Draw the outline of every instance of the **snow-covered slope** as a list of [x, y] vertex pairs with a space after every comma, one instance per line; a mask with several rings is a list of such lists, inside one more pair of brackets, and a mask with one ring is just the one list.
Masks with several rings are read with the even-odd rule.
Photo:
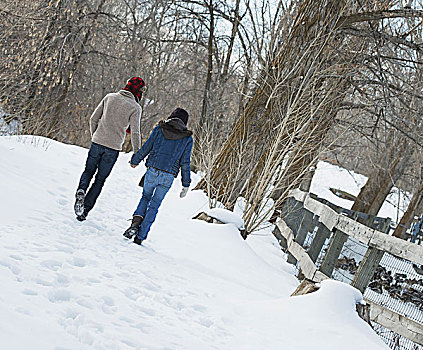
[[[343, 199], [330, 192], [330, 188], [343, 190], [353, 195], [358, 195], [362, 186], [366, 183], [367, 177], [363, 175], [344, 169], [326, 162], [320, 161], [318, 164], [315, 175], [313, 177], [311, 185], [311, 192], [316, 194], [342, 207], [350, 209], [354, 202]], [[408, 193], [406, 197], [404, 193], [399, 191], [397, 187], [394, 187], [379, 211], [378, 216], [383, 217], [390, 217], [394, 222], [398, 222], [405, 211], [411, 197]]]
[[292, 274], [292, 267], [286, 264], [270, 231], [262, 232], [243, 241], [234, 225], [215, 225], [191, 219], [196, 213], [206, 208], [207, 198], [201, 192], [190, 192], [185, 199], [179, 199], [180, 179], [176, 180], [164, 202], [147, 241], [140, 247], [123, 238], [122, 234], [141, 195], [141, 189], [136, 185], [143, 171], [128, 167], [129, 155], [121, 154], [94, 209], [84, 223], [76, 222], [73, 212], [74, 194], [88, 150], [40, 138], [0, 137], [0, 339], [1, 349], [211, 349], [388, 349], [356, 313], [354, 303], [362, 297], [355, 289], [338, 282], [327, 281], [318, 292], [305, 296], [289, 298], [298, 283]]

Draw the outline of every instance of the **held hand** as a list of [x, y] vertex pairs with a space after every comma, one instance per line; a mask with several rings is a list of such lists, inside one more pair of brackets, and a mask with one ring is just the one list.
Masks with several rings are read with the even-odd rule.
[[180, 193], [180, 198], [184, 198], [186, 195], [189, 189], [189, 187], [183, 187]]
[[128, 162], [132, 168], [135, 168], [139, 165], [136, 165], [132, 164], [130, 161]]

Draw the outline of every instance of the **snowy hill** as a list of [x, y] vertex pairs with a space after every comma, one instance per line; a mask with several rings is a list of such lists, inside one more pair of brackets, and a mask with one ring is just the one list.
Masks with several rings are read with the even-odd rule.
[[385, 345], [355, 313], [355, 304], [362, 296], [354, 289], [340, 282], [326, 281], [318, 292], [300, 297], [288, 297], [298, 284], [290, 265], [286, 264], [275, 240], [269, 230], [242, 240], [235, 226], [207, 224], [190, 218], [207, 207], [207, 199], [202, 192], [190, 192], [184, 200], [178, 197], [181, 185], [178, 178], [164, 201], [148, 238], [140, 248], [123, 238], [122, 234], [141, 195], [141, 190], [137, 185], [143, 171], [128, 167], [129, 155], [121, 154], [96, 205], [85, 222], [77, 222], [73, 213], [74, 194], [88, 150], [40, 138], [0, 137], [1, 190], [0, 217], [0, 349], [169, 349], [237, 349], [308, 349], [320, 350], [335, 349], [388, 349]]

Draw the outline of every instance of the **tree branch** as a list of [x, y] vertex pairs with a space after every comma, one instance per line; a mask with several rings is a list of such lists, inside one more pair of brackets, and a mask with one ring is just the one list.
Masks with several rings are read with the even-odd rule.
[[385, 19], [398, 18], [413, 18], [418, 17], [423, 18], [423, 10], [405, 9], [400, 9], [396, 10], [379, 11], [358, 13], [346, 16], [341, 16], [339, 22], [339, 28], [345, 27], [354, 23], [357, 23], [369, 21], [373, 21]]
[[376, 40], [381, 39], [392, 43], [398, 45], [403, 45], [417, 51], [423, 51], [423, 44], [417, 44], [407, 40], [400, 37], [394, 36], [376, 31], [373, 32], [361, 29], [350, 27], [343, 27], [341, 31], [346, 34], [348, 34], [360, 37], [373, 38]]

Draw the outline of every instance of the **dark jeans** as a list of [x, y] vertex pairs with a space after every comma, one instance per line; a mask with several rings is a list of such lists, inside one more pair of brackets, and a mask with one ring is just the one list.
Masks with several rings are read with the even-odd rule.
[[172, 174], [152, 168], [148, 168], [145, 177], [142, 197], [133, 215], [139, 215], [145, 218], [144, 219], [140, 227], [137, 235], [141, 240], [145, 240], [152, 225], [155, 220], [159, 208], [165, 196], [169, 190], [173, 182], [174, 178]]
[[78, 189], [82, 189], [86, 192], [95, 173], [96, 173], [95, 180], [85, 197], [84, 208], [84, 213], [87, 214], [93, 208], [105, 182], [106, 179], [109, 175], [119, 155], [119, 151], [97, 144], [93, 142], [89, 150], [84, 172], [81, 176]]

